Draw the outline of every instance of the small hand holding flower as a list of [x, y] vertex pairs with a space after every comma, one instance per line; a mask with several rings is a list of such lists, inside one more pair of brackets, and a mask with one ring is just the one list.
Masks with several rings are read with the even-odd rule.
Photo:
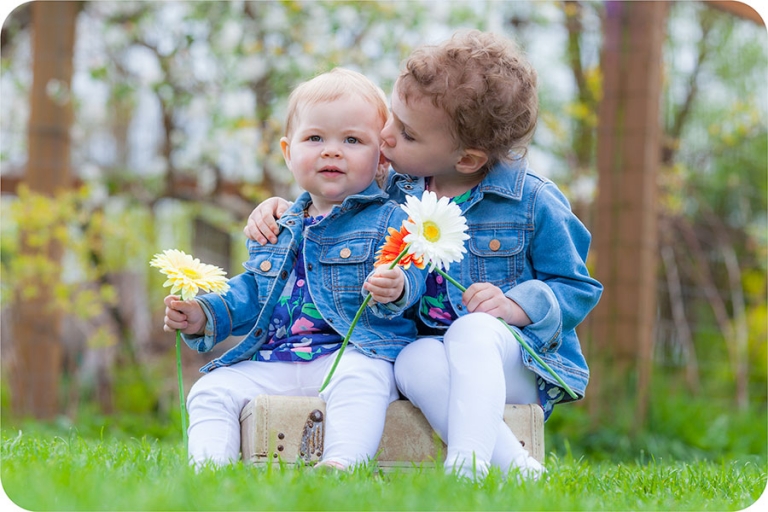
[[403, 272], [400, 268], [396, 267], [392, 269], [386, 268], [378, 268], [372, 276], [364, 283], [363, 288], [370, 293], [372, 300], [384, 304], [397, 301], [402, 296], [405, 284], [405, 277]]
[[166, 306], [164, 322], [164, 331], [169, 332], [174, 332], [179, 331], [185, 334], [192, 335], [202, 334], [206, 321], [206, 317], [201, 307], [197, 302], [192, 300], [182, 301], [178, 295], [169, 295], [163, 300]]
[[[171, 249], [155, 255], [150, 262], [150, 266], [159, 268], [161, 273], [167, 276], [164, 287], [171, 287], [171, 294], [165, 298], [166, 314], [164, 321], [164, 331], [176, 331], [176, 352], [180, 407], [184, 442], [187, 445], [187, 417], [184, 399], [181, 363], [181, 333], [194, 334], [201, 332], [205, 324], [205, 316], [199, 304], [190, 300], [196, 296], [198, 290], [214, 293], [225, 293], [229, 288], [224, 271], [218, 267], [202, 263], [197, 259], [181, 251]], [[180, 298], [173, 294], [181, 292]]]

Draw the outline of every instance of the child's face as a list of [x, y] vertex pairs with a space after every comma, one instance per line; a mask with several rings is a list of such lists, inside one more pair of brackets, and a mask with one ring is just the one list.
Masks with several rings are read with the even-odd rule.
[[381, 132], [382, 141], [382, 152], [397, 173], [426, 177], [433, 177], [456, 173], [456, 165], [462, 154], [450, 130], [452, 121], [444, 111], [431, 103], [428, 99], [412, 95], [406, 104], [400, 96], [396, 82], [391, 99], [391, 116]]
[[287, 165], [293, 174], [298, 184], [312, 196], [313, 205], [322, 213], [326, 213], [336, 204], [340, 204], [346, 197], [363, 191], [373, 182], [380, 156], [380, 134], [383, 124], [374, 105], [359, 97], [353, 97], [305, 105], [298, 111], [294, 129], [289, 138], [281, 138], [281, 148]]

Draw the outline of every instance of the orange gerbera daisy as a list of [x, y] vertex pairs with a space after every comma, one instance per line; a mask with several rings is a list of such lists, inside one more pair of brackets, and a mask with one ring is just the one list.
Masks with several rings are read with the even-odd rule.
[[[404, 239], [410, 233], [406, 228], [404, 224], [399, 231], [391, 227], [387, 229], [390, 234], [386, 237], [385, 242], [376, 253], [377, 260], [374, 264], [375, 268], [382, 265], [388, 265], [395, 261], [408, 246]], [[407, 254], [400, 259], [398, 265], [408, 269], [412, 263], [419, 269], [424, 269], [426, 265], [423, 256], [412, 254]]]

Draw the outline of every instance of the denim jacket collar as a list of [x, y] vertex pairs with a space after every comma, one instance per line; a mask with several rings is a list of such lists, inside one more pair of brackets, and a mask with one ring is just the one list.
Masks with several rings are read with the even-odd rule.
[[518, 158], [518, 159], [502, 162], [492, 168], [483, 180], [478, 187], [478, 192], [485, 194], [491, 193], [517, 201], [521, 200], [523, 196], [523, 191], [526, 174], [528, 170], [528, 161], [524, 158]]
[[[357, 194], [351, 195], [345, 198], [341, 204], [334, 207], [328, 215], [328, 217], [335, 216], [369, 203], [376, 200], [383, 202], [387, 200], [389, 196], [379, 188], [377, 184], [374, 182], [364, 190]], [[292, 225], [296, 218], [302, 215], [304, 211], [311, 202], [311, 198], [308, 192], [303, 192], [294, 203], [277, 221], [280, 226]], [[290, 224], [286, 224], [289, 220], [293, 220]]]
[[[514, 201], [522, 200], [525, 180], [528, 169], [528, 161], [524, 158], [518, 158], [513, 160], [502, 162], [493, 167], [478, 186], [478, 199], [484, 194], [495, 194]], [[389, 191], [394, 184], [406, 195], [421, 195], [425, 188], [425, 178], [398, 174], [391, 170], [388, 189]]]

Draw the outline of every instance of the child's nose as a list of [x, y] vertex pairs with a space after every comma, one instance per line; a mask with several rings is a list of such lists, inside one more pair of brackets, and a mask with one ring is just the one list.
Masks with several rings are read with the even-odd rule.
[[380, 134], [381, 140], [382, 140], [382, 144], [391, 147], [395, 146], [396, 141], [392, 127], [392, 122], [388, 121], [383, 128]]
[[323, 147], [322, 155], [326, 157], [341, 157], [341, 150], [337, 145], [332, 143], [328, 143]]

